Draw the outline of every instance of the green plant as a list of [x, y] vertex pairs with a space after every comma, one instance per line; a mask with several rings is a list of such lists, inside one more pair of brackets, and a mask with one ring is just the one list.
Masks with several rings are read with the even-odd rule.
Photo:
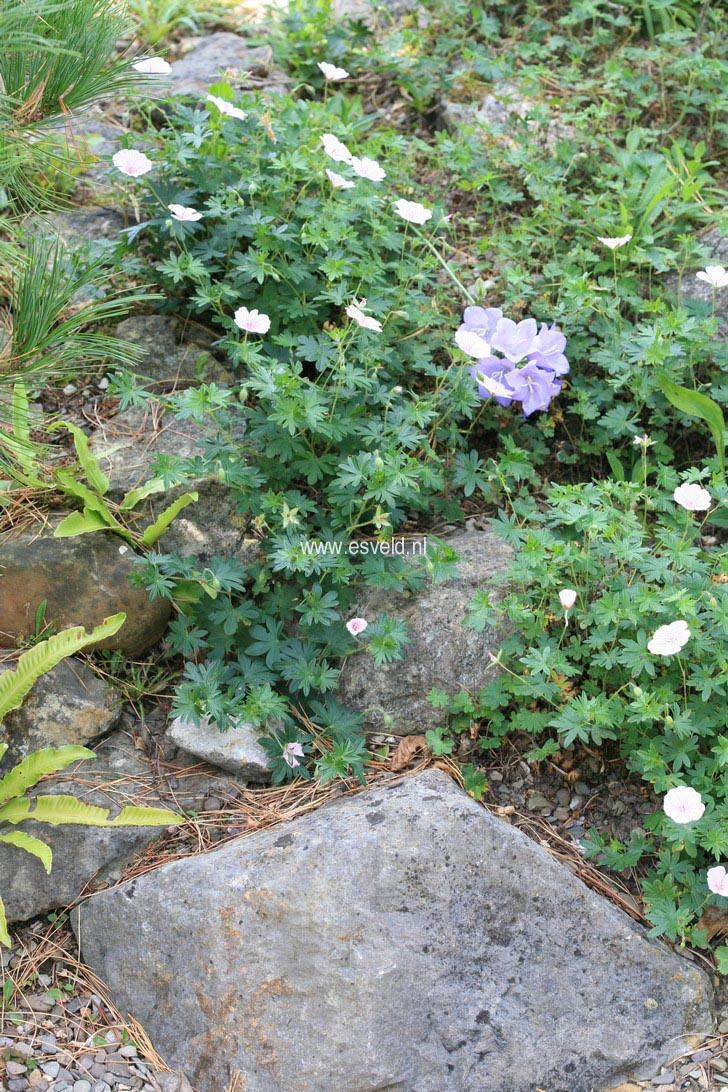
[[156, 46], [172, 36], [176, 36], [183, 32], [198, 33], [202, 26], [211, 22], [225, 21], [229, 14], [229, 9], [222, 3], [211, 0], [128, 0], [127, 9], [136, 26], [137, 37], [145, 44]]
[[[49, 873], [52, 865], [52, 850], [42, 840], [24, 831], [4, 831], [5, 825], [15, 826], [26, 821], [59, 825], [71, 824], [107, 826], [152, 825], [172, 825], [182, 821], [174, 813], [161, 809], [127, 806], [113, 819], [108, 819], [109, 809], [87, 804], [70, 795], [41, 795], [33, 799], [25, 795], [41, 778], [64, 768], [77, 761], [95, 757], [94, 752], [84, 747], [69, 746], [37, 750], [0, 778], [0, 842], [15, 846], [38, 858]], [[124, 623], [126, 616], [122, 613], [107, 618], [90, 632], [78, 626], [54, 635], [21, 654], [15, 667], [0, 674], [0, 722], [11, 711], [18, 708], [37, 679], [66, 657], [97, 641], [113, 636]], [[4, 907], [0, 897], [0, 943], [11, 945]], [[0, 760], [6, 754], [9, 745], [0, 742]]]

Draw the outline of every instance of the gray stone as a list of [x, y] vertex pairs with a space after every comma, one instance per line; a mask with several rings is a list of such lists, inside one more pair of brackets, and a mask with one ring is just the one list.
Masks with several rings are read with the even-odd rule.
[[433, 686], [453, 694], [462, 690], [479, 691], [492, 679], [496, 671], [487, 654], [498, 649], [502, 636], [489, 628], [479, 634], [463, 624], [475, 591], [491, 587], [493, 602], [497, 602], [499, 585], [512, 557], [512, 549], [488, 531], [469, 531], [444, 540], [462, 557], [457, 567], [461, 578], [432, 583], [410, 595], [396, 594], [384, 589], [364, 589], [352, 613], [372, 621], [382, 613], [406, 620], [411, 641], [405, 648], [405, 658], [376, 668], [368, 651], [364, 651], [348, 657], [341, 674], [339, 698], [346, 704], [365, 715], [365, 727], [375, 731], [384, 730], [403, 735], [420, 733], [442, 724], [442, 714], [425, 699]]
[[117, 325], [113, 332], [115, 336], [138, 347], [143, 354], [134, 369], [143, 377], [151, 381], [152, 388], [162, 385], [170, 386], [196, 384], [203, 382], [212, 382], [228, 386], [234, 381], [232, 375], [215, 360], [211, 353], [213, 337], [191, 325], [186, 327], [172, 316], [150, 315], [136, 315], [125, 319]]
[[552, 105], [526, 96], [516, 84], [506, 82], [495, 86], [489, 91], [484, 90], [477, 99], [466, 98], [462, 100], [450, 99], [443, 101], [441, 108], [442, 120], [448, 128], [455, 130], [464, 127], [473, 128], [476, 133], [481, 133], [484, 139], [496, 144], [514, 145], [514, 129], [520, 125], [526, 127], [532, 138], [538, 139], [544, 148], [553, 148], [559, 141], [573, 139], [575, 135], [574, 127], [562, 121]]
[[131, 586], [129, 580], [136, 555], [118, 535], [104, 531], [68, 538], [54, 538], [53, 526], [44, 524], [40, 531], [34, 528], [19, 533], [9, 532], [0, 537], [0, 647], [14, 647], [20, 639], [34, 635], [36, 613], [40, 604], [46, 600], [45, 623], [59, 629], [81, 625], [89, 630], [111, 615], [121, 611], [126, 612], [126, 621], [114, 636], [88, 646], [87, 650], [106, 648], [123, 650], [132, 656], [140, 654], [160, 638], [166, 627], [170, 611], [170, 603], [162, 599], [151, 601], [145, 589]]
[[728, 237], [723, 236], [719, 227], [713, 227], [699, 239], [708, 254], [706, 261], [680, 276], [676, 273], [670, 274], [665, 280], [665, 287], [681, 301], [696, 300], [715, 308], [715, 315], [719, 323], [718, 339], [722, 341], [728, 340], [728, 288], [714, 290], [710, 284], [698, 279], [695, 275], [698, 270], [708, 265], [721, 265], [728, 268]]
[[634, 1069], [650, 1075], [712, 1025], [710, 980], [703, 972], [651, 938], [618, 909], [589, 889], [547, 851], [476, 803], [440, 770], [429, 771], [346, 798], [293, 821], [241, 838], [209, 853], [173, 862], [85, 901], [72, 916], [84, 960], [106, 983], [117, 1006], [140, 1021], [163, 1056], [184, 1069], [201, 1092], [220, 1092], [237, 1068], [250, 1092], [382, 1092], [505, 1092], [590, 1092]]
[[34, 217], [26, 223], [26, 230], [32, 234], [43, 232], [59, 238], [68, 247], [75, 248], [87, 243], [95, 243], [101, 241], [117, 243], [126, 243], [126, 237], [120, 233], [131, 224], [117, 208], [106, 208], [86, 207], [81, 209], [63, 210], [44, 217]]
[[59, 747], [65, 745], [88, 745], [90, 741], [107, 733], [117, 725], [121, 714], [117, 693], [88, 666], [75, 658], [69, 658], [56, 665], [53, 669], [40, 677], [26, 696], [21, 707], [7, 714], [3, 722], [3, 741], [8, 744], [8, 751], [0, 762], [0, 769], [9, 768], [35, 750], [47, 747]]
[[268, 46], [253, 46], [237, 35], [227, 32], [218, 32], [202, 39], [180, 60], [173, 63], [171, 74], [152, 88], [150, 83], [149, 93], [155, 97], [179, 96], [193, 98], [205, 97], [211, 86], [226, 78], [236, 90], [259, 90], [271, 93], [287, 91], [291, 84], [285, 75], [271, 68], [272, 54]]
[[[200, 456], [203, 452], [203, 443], [209, 433], [192, 420], [178, 421], [169, 413], [154, 414], [141, 408], [133, 408], [118, 414], [93, 433], [89, 443], [110, 483], [108, 496], [119, 501], [124, 494], [153, 477], [152, 466], [157, 455], [161, 454], [184, 460]], [[169, 504], [185, 492], [198, 492], [198, 501], [182, 510], [160, 540], [165, 550], [207, 562], [213, 555], [248, 560], [255, 556], [258, 549], [258, 540], [244, 537], [249, 519], [238, 512], [233, 493], [227, 485], [214, 478], [194, 478], [187, 483], [149, 496], [133, 511], [140, 529], [154, 521]]]
[[[0, 887], [9, 921], [24, 920], [70, 904], [98, 877], [113, 871], [115, 876], [137, 852], [159, 837], [165, 828], [153, 827], [131, 827], [109, 828], [85, 826], [53, 826], [28, 822], [19, 825], [17, 829], [40, 838], [52, 847], [53, 859], [52, 872], [47, 875], [40, 861], [15, 846], [0, 843]], [[152, 770], [125, 733], [116, 732], [96, 748], [97, 758], [77, 764], [43, 782], [31, 795], [68, 794], [89, 803], [111, 809], [112, 818], [122, 806], [133, 804], [151, 807], [167, 806], [153, 790]]]
[[248, 723], [240, 723], [224, 732], [220, 732], [216, 725], [207, 718], [202, 719], [199, 726], [181, 718], [175, 718], [168, 728], [168, 736], [179, 748], [211, 764], [238, 775], [247, 781], [264, 783], [269, 781], [271, 776], [267, 754], [258, 741], [259, 736], [265, 734], [263, 730]]

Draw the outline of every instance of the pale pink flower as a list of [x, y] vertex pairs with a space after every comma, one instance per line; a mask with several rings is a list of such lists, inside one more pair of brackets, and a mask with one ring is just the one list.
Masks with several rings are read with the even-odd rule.
[[577, 596], [577, 592], [573, 589], [564, 588], [559, 593], [559, 599], [561, 604], [565, 611], [570, 610], [575, 604]]
[[326, 167], [326, 173], [330, 181], [335, 188], [346, 189], [353, 188], [355, 184], [354, 182], [345, 178], [336, 172]]
[[374, 182], [380, 182], [386, 177], [386, 173], [382, 167], [373, 159], [366, 157], [361, 158], [355, 157], [351, 157], [351, 165], [357, 174], [361, 177]]
[[707, 870], [707, 884], [710, 891], [715, 894], [728, 898], [728, 872], [725, 866], [714, 866]]
[[355, 637], [364, 632], [368, 626], [368, 622], [362, 618], [351, 618], [346, 624], [346, 628], [351, 635]]
[[339, 81], [347, 78], [350, 74], [346, 69], [338, 67], [327, 62], [318, 62], [318, 66], [325, 78], [331, 81]]
[[394, 205], [394, 209], [397, 214], [409, 222], [420, 225], [425, 223], [431, 219], [433, 214], [431, 210], [417, 202], [409, 201], [402, 199], [398, 199]]
[[663, 803], [663, 809], [666, 815], [676, 823], [684, 824], [699, 820], [705, 812], [705, 805], [699, 792], [688, 786], [679, 786], [669, 790], [666, 794]]
[[489, 394], [495, 397], [512, 398], [513, 392], [498, 380], [478, 370], [477, 366], [469, 370], [478, 383], [479, 387], [483, 387]]
[[635, 435], [633, 439], [633, 445], [642, 447], [646, 449], [654, 443], [646, 433], [641, 436]]
[[203, 218], [203, 214], [192, 207], [189, 207], [174, 203], [167, 206], [172, 214], [173, 218], [181, 222], [197, 222]]
[[608, 248], [613, 251], [622, 247], [632, 240], [632, 235], [628, 234], [620, 237], [597, 237], [598, 241], [599, 241]]
[[[461, 327], [455, 334], [455, 342], [462, 351], [468, 355], [476, 359], [481, 359], [490, 356], [491, 352], [491, 347], [481, 336], [471, 330], [467, 330]], [[512, 395], [512, 391], [507, 393]]]
[[708, 491], [695, 483], [689, 483], [685, 482], [680, 485], [674, 490], [673, 495], [675, 502], [687, 510], [692, 512], [707, 511], [711, 507], [712, 499]]
[[351, 304], [346, 307], [346, 312], [347, 316], [354, 320], [360, 327], [376, 332], [381, 332], [382, 328], [382, 323], [372, 317], [368, 316], [358, 307], [354, 304]]
[[282, 758], [290, 768], [294, 768], [300, 765], [300, 761], [298, 759], [304, 755], [304, 752], [301, 744], [297, 742], [290, 742], [284, 745], [282, 752]]
[[135, 149], [123, 149], [116, 152], [112, 157], [112, 162], [117, 169], [123, 174], [130, 177], [138, 177], [143, 175], [152, 169], [153, 164], [146, 154]]
[[672, 623], [659, 627], [648, 643], [648, 650], [655, 655], [664, 656], [670, 656], [679, 653], [691, 636], [687, 621], [678, 620]]
[[709, 284], [714, 288], [722, 288], [728, 286], [728, 270], [724, 267], [720, 265], [707, 265], [704, 270], [697, 273], [696, 278]]
[[224, 98], [211, 94], [207, 94], [207, 101], [211, 102], [223, 115], [238, 119], [243, 120], [248, 116], [246, 112], [236, 107]]
[[171, 66], [166, 60], [157, 57], [138, 60], [133, 63], [132, 68], [141, 73], [147, 75], [165, 75], [171, 72]]
[[325, 133], [321, 138], [325, 153], [335, 161], [351, 164], [353, 159], [352, 154], [343, 142], [339, 140], [336, 136], [330, 133]]
[[246, 306], [241, 306], [234, 314], [234, 323], [243, 331], [256, 334], [266, 334], [270, 328], [271, 322], [269, 315], [260, 312], [256, 309], [250, 310]]

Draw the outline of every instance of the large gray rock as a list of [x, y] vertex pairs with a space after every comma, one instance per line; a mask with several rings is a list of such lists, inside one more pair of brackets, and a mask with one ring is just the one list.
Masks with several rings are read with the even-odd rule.
[[201, 1092], [221, 1092], [237, 1067], [249, 1092], [415, 1092], [590, 1092], [634, 1069], [649, 1074], [712, 1024], [708, 976], [647, 936], [632, 920], [589, 889], [541, 847], [473, 801], [441, 771], [430, 771], [350, 797], [287, 824], [239, 839], [211, 853], [174, 862], [84, 902], [73, 917], [84, 959], [109, 987], [116, 1005], [140, 1021], [168, 1062], [185, 1070]]
[[512, 557], [512, 549], [489, 531], [471, 531], [453, 536], [445, 541], [462, 557], [457, 567], [460, 577], [434, 584], [430, 582], [421, 590], [410, 595], [396, 594], [384, 589], [364, 589], [353, 612], [371, 622], [383, 613], [407, 621], [411, 642], [405, 646], [405, 658], [376, 668], [368, 652], [363, 651], [348, 658], [341, 674], [339, 698], [346, 704], [365, 715], [364, 725], [373, 730], [385, 730], [404, 735], [421, 733], [442, 723], [442, 714], [425, 699], [433, 686], [453, 694], [465, 689], [478, 692], [490, 681], [496, 671], [487, 654], [499, 647], [502, 636], [489, 628], [479, 634], [463, 624], [475, 591], [491, 587], [493, 603], [497, 601], [499, 588]]
[[234, 378], [211, 355], [213, 338], [191, 325], [186, 327], [171, 316], [151, 315], [135, 315], [121, 321], [113, 331], [114, 336], [137, 347], [143, 355], [134, 370], [146, 379], [151, 380], [153, 388], [158, 386], [197, 385], [202, 381], [230, 385]]
[[7, 714], [3, 722], [0, 737], [9, 747], [0, 764], [0, 770], [8, 769], [37, 749], [70, 745], [88, 746], [89, 742], [111, 731], [118, 723], [121, 713], [118, 694], [88, 666], [76, 658], [69, 658], [56, 665], [53, 669], [40, 677], [26, 696], [21, 707]]
[[706, 261], [679, 277], [677, 273], [670, 274], [665, 281], [666, 288], [681, 300], [696, 300], [715, 308], [715, 315], [719, 323], [718, 339], [723, 341], [728, 340], [728, 289], [718, 289], [714, 291], [711, 285], [697, 278], [695, 273], [706, 265], [721, 265], [728, 268], [728, 237], [723, 235], [719, 227], [714, 227], [704, 234], [699, 240], [709, 256]]
[[[117, 879], [123, 866], [140, 850], [161, 836], [165, 828], [153, 827], [131, 827], [109, 828], [85, 826], [54, 826], [29, 822], [18, 825], [17, 829], [40, 838], [50, 845], [53, 853], [52, 873], [47, 874], [39, 860], [16, 847], [0, 843], [0, 889], [9, 921], [24, 920], [70, 904], [91, 884], [102, 879], [107, 882]], [[111, 809], [112, 817], [123, 806], [134, 804], [147, 807], [167, 806], [152, 789], [153, 776], [148, 762], [135, 748], [126, 733], [115, 732], [95, 749], [97, 758], [77, 764], [45, 781], [30, 794], [69, 794], [88, 803]]]
[[182, 750], [251, 782], [269, 782], [271, 775], [268, 755], [258, 741], [263, 732], [249, 723], [240, 723], [224, 732], [220, 731], [212, 720], [206, 717], [196, 726], [193, 722], [177, 717], [171, 723], [166, 734]]
[[57, 237], [68, 247], [73, 249], [85, 244], [99, 242], [126, 243], [127, 239], [122, 233], [131, 223], [117, 208], [88, 207], [79, 209], [64, 210], [45, 216], [35, 216], [26, 221], [25, 229], [29, 234], [46, 233]]
[[45, 623], [59, 629], [80, 625], [89, 630], [108, 616], [121, 611], [126, 612], [126, 620], [116, 635], [88, 646], [88, 650], [104, 648], [119, 649], [133, 656], [140, 654], [160, 638], [166, 627], [170, 611], [170, 602], [162, 599], [151, 601], [145, 589], [131, 586], [129, 578], [133, 570], [134, 552], [116, 535], [110, 532], [98, 532], [70, 538], [53, 538], [53, 528], [44, 526], [40, 531], [34, 529], [0, 536], [0, 647], [14, 647], [20, 639], [34, 635], [36, 612], [42, 601], [46, 600]]
[[485, 90], [474, 100], [469, 94], [461, 99], [451, 98], [443, 101], [441, 108], [442, 119], [449, 129], [456, 130], [465, 127], [492, 144], [512, 146], [516, 143], [514, 136], [519, 127], [528, 130], [531, 138], [539, 141], [544, 148], [554, 148], [559, 141], [575, 138], [574, 127], [562, 121], [554, 105], [528, 97], [516, 84], [506, 82], [494, 86], [489, 90]]
[[202, 39], [180, 60], [173, 63], [171, 72], [168, 77], [150, 84], [148, 91], [161, 97], [178, 96], [204, 99], [210, 87], [223, 79], [228, 79], [232, 86], [237, 89], [283, 92], [291, 85], [284, 74], [271, 68], [272, 54], [267, 46], [254, 46], [237, 35], [227, 32], [218, 32]]

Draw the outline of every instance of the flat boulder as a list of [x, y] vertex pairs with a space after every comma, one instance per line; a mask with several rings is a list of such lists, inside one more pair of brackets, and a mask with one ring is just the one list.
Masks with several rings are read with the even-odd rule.
[[116, 1006], [142, 1023], [160, 1054], [187, 1073], [199, 1092], [221, 1092], [237, 1069], [241, 1086], [250, 1092], [383, 1092], [535, 1092], [593, 1092], [636, 1070], [648, 1076], [713, 1026], [710, 981], [702, 971], [645, 934], [632, 920], [587, 887], [546, 850], [472, 800], [443, 771], [431, 770], [347, 797], [290, 822], [236, 840], [208, 853], [172, 862], [84, 901], [72, 917], [84, 959], [108, 986]]
[[363, 589], [353, 613], [373, 622], [381, 613], [406, 621], [410, 640], [404, 650], [404, 658], [374, 668], [370, 653], [363, 651], [348, 657], [341, 673], [339, 699], [364, 715], [364, 724], [368, 729], [404, 735], [421, 733], [442, 723], [442, 714], [427, 701], [427, 695], [433, 687], [455, 694], [464, 689], [477, 692], [485, 687], [497, 671], [487, 654], [497, 651], [503, 636], [489, 627], [479, 633], [465, 625], [468, 607], [476, 591], [489, 588], [495, 603], [512, 557], [512, 549], [489, 531], [468, 531], [443, 540], [459, 554], [458, 576], [436, 583], [429, 580], [421, 590], [407, 594], [397, 594], [382, 588]]
[[203, 716], [199, 725], [178, 716], [169, 725], [167, 735], [180, 749], [213, 765], [232, 773], [250, 782], [261, 783], [269, 782], [271, 777], [268, 754], [257, 740], [265, 731], [246, 722], [239, 722], [222, 733], [210, 718]]
[[33, 528], [18, 534], [10, 532], [0, 536], [0, 647], [14, 647], [19, 640], [34, 635], [37, 609], [45, 599], [45, 623], [59, 629], [81, 625], [89, 630], [108, 616], [124, 610], [127, 617], [121, 629], [113, 636], [89, 646], [88, 650], [108, 648], [121, 650], [132, 656], [140, 654], [160, 638], [166, 627], [170, 611], [170, 603], [162, 599], [151, 601], [146, 591], [129, 583], [135, 553], [116, 535], [105, 531], [69, 538], [53, 538], [53, 527], [44, 527], [40, 532]]
[[145, 90], [160, 97], [177, 96], [188, 98], [205, 98], [211, 86], [226, 78], [235, 89], [279, 93], [290, 89], [290, 81], [283, 73], [272, 68], [272, 52], [268, 46], [254, 45], [237, 35], [229, 32], [217, 32], [201, 39], [179, 60], [173, 63], [171, 72], [167, 78], [151, 80]]

